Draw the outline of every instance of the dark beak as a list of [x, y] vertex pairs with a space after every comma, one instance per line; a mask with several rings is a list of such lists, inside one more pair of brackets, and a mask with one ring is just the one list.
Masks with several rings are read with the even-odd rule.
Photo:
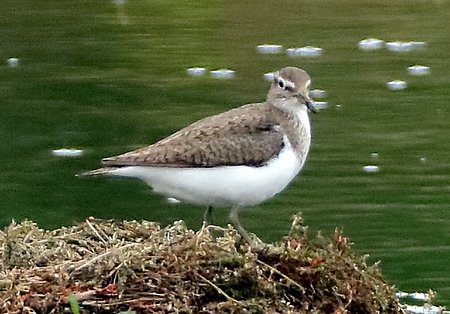
[[305, 103], [307, 107], [311, 112], [315, 113], [319, 113], [319, 111], [317, 107], [315, 106], [314, 102], [310, 99], [311, 100], [306, 100], [306, 103]]

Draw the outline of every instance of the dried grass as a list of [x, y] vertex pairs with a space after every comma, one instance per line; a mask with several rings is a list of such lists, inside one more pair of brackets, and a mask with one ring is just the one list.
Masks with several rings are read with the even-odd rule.
[[299, 216], [295, 216], [291, 232], [281, 243], [267, 246], [261, 250], [253, 250], [247, 245], [238, 243], [235, 230], [209, 226], [197, 232], [189, 230], [181, 220], [163, 229], [155, 222], [118, 221], [89, 219], [75, 226], [49, 231], [41, 229], [32, 221], [14, 222], [0, 232], [0, 300], [0, 312], [15, 313], [69, 313], [68, 295], [72, 294], [77, 298], [82, 313], [115, 313], [125, 310], [132, 310], [142, 313], [401, 313], [393, 288], [384, 282], [377, 265], [368, 266], [365, 258], [351, 252], [349, 241], [338, 229], [330, 240], [319, 235], [310, 240]]

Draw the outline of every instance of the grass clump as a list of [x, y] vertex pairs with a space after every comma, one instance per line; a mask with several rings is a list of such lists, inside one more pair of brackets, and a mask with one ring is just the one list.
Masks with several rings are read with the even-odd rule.
[[68, 311], [75, 298], [80, 312], [115, 313], [122, 311], [134, 311], [138, 313], [401, 313], [394, 289], [385, 283], [377, 266], [366, 264], [366, 258], [353, 253], [348, 239], [337, 229], [330, 240], [320, 235], [309, 238], [299, 216], [295, 216], [291, 231], [281, 242], [254, 249], [245, 244], [240, 244], [235, 229], [207, 226], [196, 232], [189, 230], [181, 220], [163, 228], [155, 222], [121, 221], [89, 219], [80, 224], [49, 231], [41, 229], [32, 221], [14, 222], [0, 232], [0, 312], [60, 313]]

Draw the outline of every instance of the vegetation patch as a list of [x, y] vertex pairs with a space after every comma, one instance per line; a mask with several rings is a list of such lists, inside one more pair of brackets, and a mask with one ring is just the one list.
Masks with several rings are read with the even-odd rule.
[[163, 228], [155, 222], [120, 221], [89, 219], [79, 224], [54, 230], [42, 230], [32, 221], [14, 222], [0, 232], [0, 312], [17, 313], [58, 313], [74, 311], [81, 313], [117, 313], [121, 311], [134, 311], [138, 313], [402, 313], [393, 288], [384, 281], [378, 267], [367, 264], [366, 259], [352, 252], [349, 240], [338, 229], [329, 240], [321, 235], [309, 237], [300, 216], [294, 216], [291, 231], [281, 242], [256, 249], [239, 242], [239, 237], [234, 229], [209, 226], [195, 232], [187, 228], [181, 220]]

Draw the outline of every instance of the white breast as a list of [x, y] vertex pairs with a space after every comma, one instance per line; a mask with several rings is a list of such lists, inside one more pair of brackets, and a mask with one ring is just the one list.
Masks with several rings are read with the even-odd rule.
[[308, 154], [311, 142], [311, 133], [309, 116], [307, 107], [303, 103], [299, 103], [297, 99], [291, 98], [290, 100], [279, 102], [277, 106], [294, 114], [298, 120], [300, 125], [298, 132], [297, 136], [301, 139], [301, 145], [298, 152], [301, 163], [300, 168], [302, 168]]

